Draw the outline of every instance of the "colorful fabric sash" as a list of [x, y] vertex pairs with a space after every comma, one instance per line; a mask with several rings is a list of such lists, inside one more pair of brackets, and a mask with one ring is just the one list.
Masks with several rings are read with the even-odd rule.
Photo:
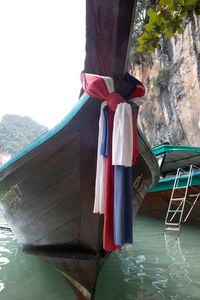
[[[106, 101], [102, 103], [99, 122], [99, 134], [98, 139], [97, 164], [95, 190], [94, 212], [104, 214], [104, 239], [103, 246], [106, 251], [113, 251], [120, 248], [123, 244], [132, 242], [132, 166], [136, 161], [139, 151], [139, 146], [135, 112], [122, 96], [114, 92], [114, 83], [112, 78], [84, 73], [82, 73], [81, 78], [83, 89], [90, 96], [99, 99], [105, 99]], [[135, 97], [140, 97], [144, 95], [145, 91], [144, 87], [141, 82], [129, 75], [128, 81], [135, 83], [135, 89], [129, 97], [129, 100]]]

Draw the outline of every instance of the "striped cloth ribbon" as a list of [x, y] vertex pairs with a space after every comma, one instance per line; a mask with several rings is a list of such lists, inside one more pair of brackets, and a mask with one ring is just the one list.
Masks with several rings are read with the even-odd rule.
[[[95, 190], [94, 213], [104, 214], [104, 233], [103, 246], [106, 251], [113, 251], [117, 249], [121, 249], [121, 246], [126, 243], [132, 243], [132, 167], [135, 162], [139, 152], [139, 146], [135, 113], [131, 106], [124, 98], [114, 91], [114, 83], [113, 78], [90, 74], [81, 72], [81, 81], [85, 93], [92, 97], [105, 100], [102, 104], [100, 113], [97, 158], [97, 164]], [[134, 90], [128, 98], [130, 100], [136, 97], [140, 97], [145, 94], [145, 90], [143, 84], [135, 78], [129, 75], [129, 81], [133, 80], [135, 86]]]

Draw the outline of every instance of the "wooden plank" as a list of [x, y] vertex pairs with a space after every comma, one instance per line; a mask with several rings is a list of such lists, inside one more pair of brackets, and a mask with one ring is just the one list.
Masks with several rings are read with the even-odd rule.
[[132, 0], [109, 0], [105, 1], [99, 0], [86, 0], [86, 54], [84, 71], [87, 72], [107, 76], [114, 78], [117, 91], [120, 89], [120, 85], [124, 75], [127, 70], [127, 62], [129, 39], [132, 29], [133, 12], [136, 1]]
[[98, 120], [99, 116], [95, 115], [80, 131], [80, 144], [82, 150], [80, 156], [80, 168], [81, 202], [81, 221], [80, 242], [90, 248], [94, 250], [99, 251], [102, 246], [102, 234], [98, 234], [103, 231], [103, 216], [93, 213], [94, 200], [95, 194], [95, 187], [96, 165], [97, 148], [98, 132]]

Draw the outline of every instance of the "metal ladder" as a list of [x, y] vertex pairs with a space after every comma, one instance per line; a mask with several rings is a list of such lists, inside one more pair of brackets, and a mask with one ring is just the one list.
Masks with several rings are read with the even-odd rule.
[[[193, 175], [196, 170], [200, 170], [199, 167], [193, 166], [195, 165], [190, 165], [189, 173], [184, 170], [180, 168], [177, 169], [177, 172], [169, 204], [165, 220], [165, 227], [164, 231], [178, 231], [179, 235], [180, 233], [181, 222], [186, 222], [190, 214], [200, 195], [200, 192], [194, 187], [192, 187], [192, 183]], [[186, 201], [190, 206], [190, 207], [186, 213], [186, 215], [183, 219], [183, 214]], [[180, 183], [180, 178], [184, 178], [184, 176], [187, 181], [187, 184], [183, 187]], [[175, 196], [176, 192], [176, 191], [180, 191], [183, 195], [183, 197], [179, 197]], [[194, 194], [189, 194], [189, 188], [190, 186], [190, 190], [194, 191]], [[188, 197], [192, 198], [194, 200], [189, 202]], [[176, 221], [174, 220], [175, 218], [176, 216]], [[173, 207], [176, 206], [175, 208]]]

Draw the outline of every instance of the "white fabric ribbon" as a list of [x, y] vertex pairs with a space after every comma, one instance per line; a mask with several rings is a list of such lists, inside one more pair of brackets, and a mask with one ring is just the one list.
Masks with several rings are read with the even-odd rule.
[[121, 166], [130, 167], [132, 166], [133, 152], [133, 130], [132, 109], [129, 103], [121, 103], [120, 104], [119, 103], [115, 112], [113, 129], [112, 146], [113, 147], [112, 154], [112, 164]]
[[96, 180], [95, 185], [95, 196], [94, 207], [93, 212], [102, 214], [104, 213], [105, 203], [105, 187], [106, 167], [106, 157], [100, 154], [101, 144], [103, 135], [104, 117], [103, 108], [107, 105], [106, 101], [101, 104], [100, 118], [99, 121], [99, 130], [98, 141], [97, 160]]
[[[133, 150], [133, 132], [132, 109], [129, 103], [120, 103], [117, 107], [114, 117], [113, 131], [112, 144], [112, 164], [117, 165], [129, 167], [132, 166]], [[98, 149], [97, 154], [97, 167], [96, 174], [95, 195], [94, 208], [93, 212], [103, 214], [105, 206], [105, 190], [106, 168], [106, 158], [100, 154], [100, 151], [103, 133], [104, 119], [104, 115], [103, 108], [107, 105], [106, 101], [102, 103], [101, 108], [99, 123]], [[113, 79], [105, 76], [104, 80], [109, 93], [114, 92], [114, 86]]]

